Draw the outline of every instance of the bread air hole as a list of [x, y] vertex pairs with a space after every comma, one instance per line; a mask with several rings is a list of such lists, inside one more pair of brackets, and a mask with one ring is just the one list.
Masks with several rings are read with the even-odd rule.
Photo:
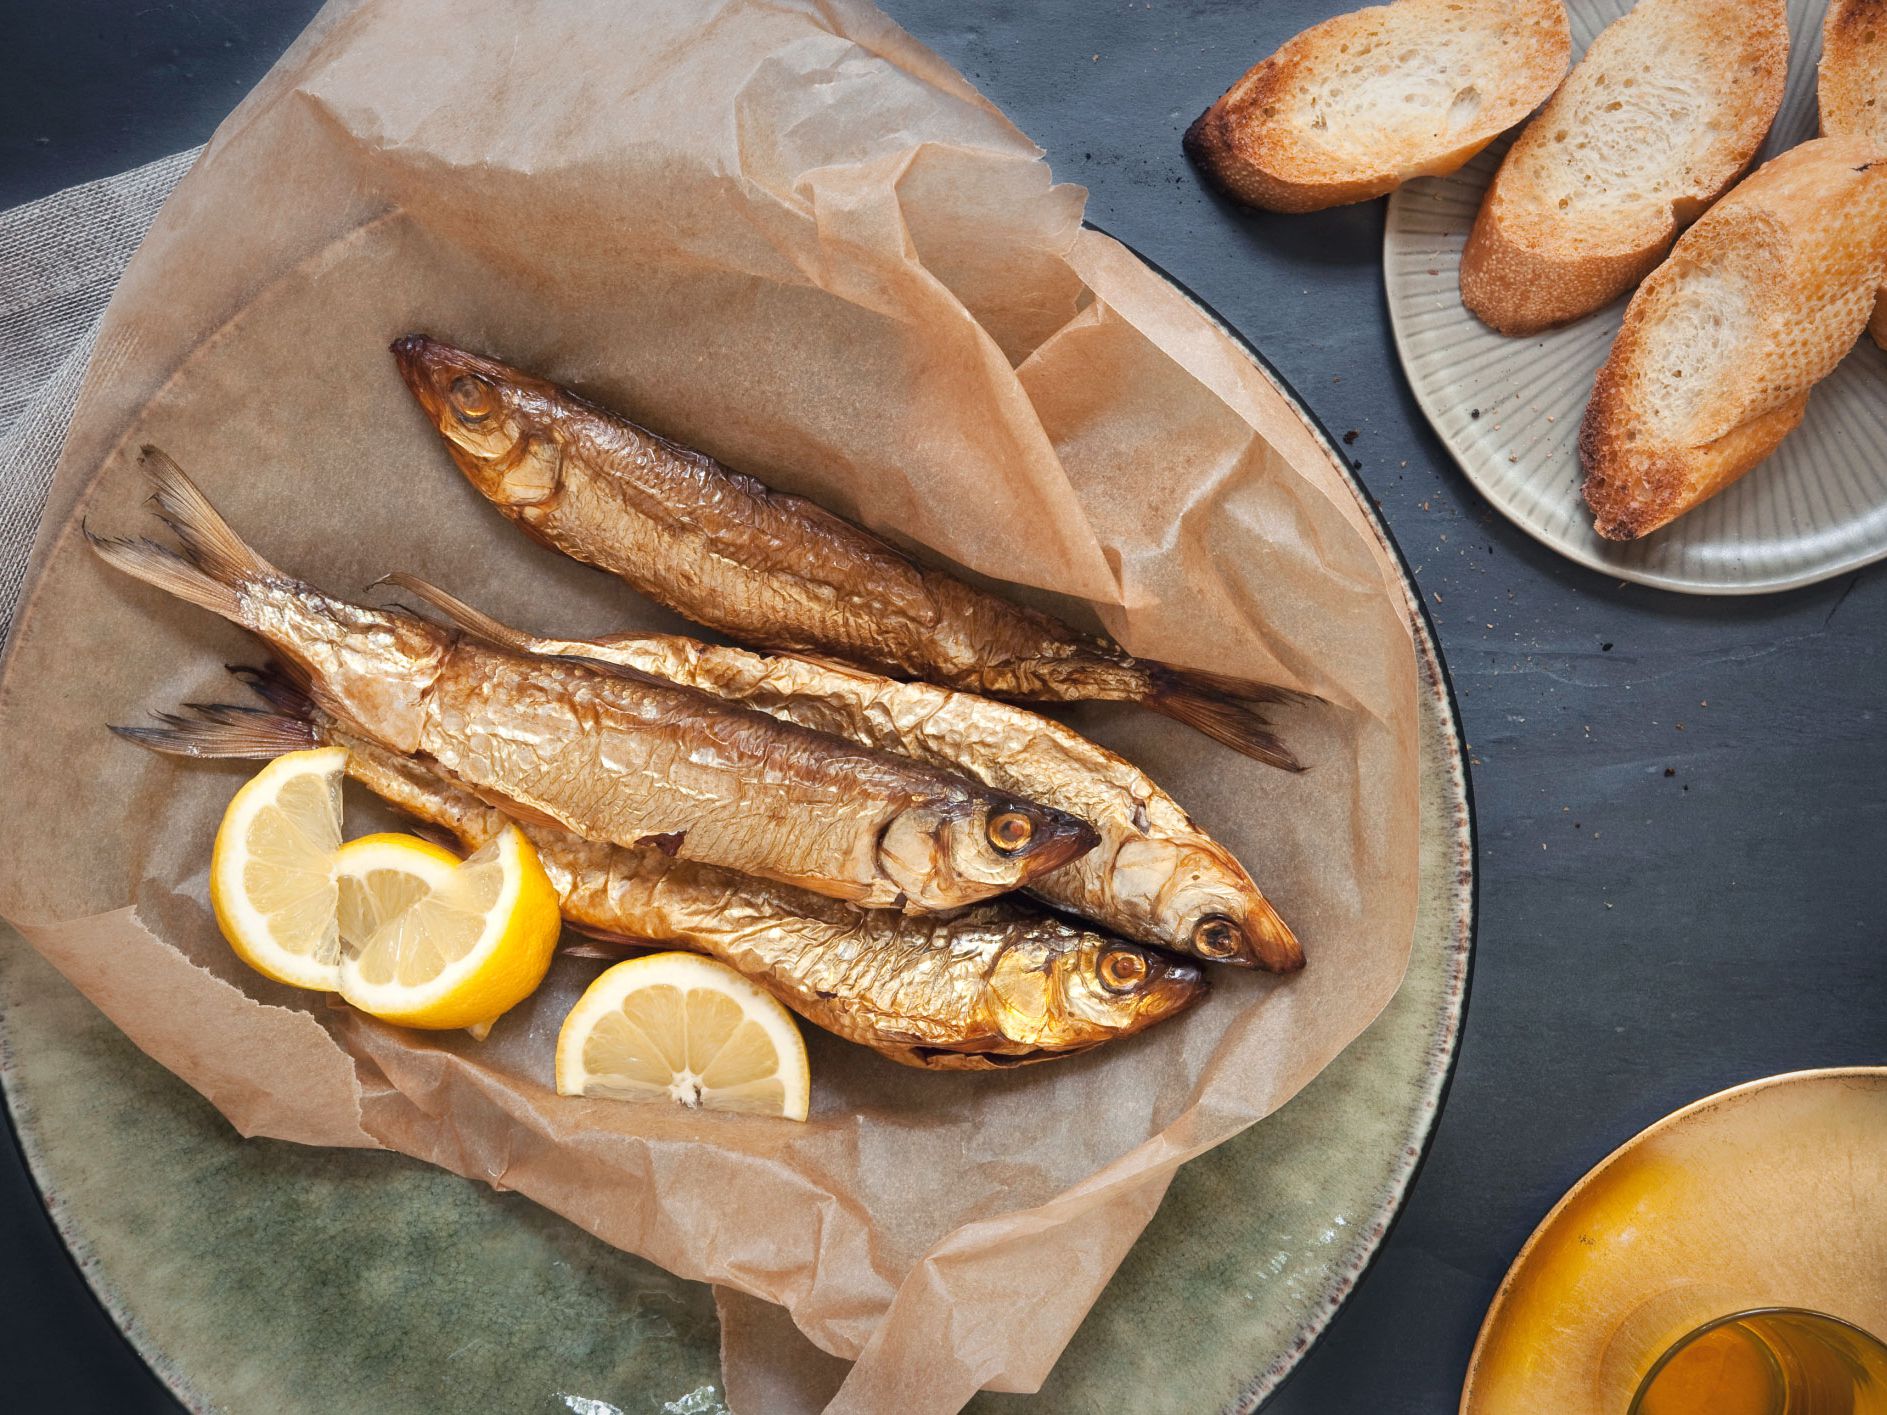
[[1476, 87], [1469, 86], [1457, 92], [1451, 105], [1448, 118], [1448, 127], [1459, 128], [1469, 124], [1482, 105], [1481, 95]]

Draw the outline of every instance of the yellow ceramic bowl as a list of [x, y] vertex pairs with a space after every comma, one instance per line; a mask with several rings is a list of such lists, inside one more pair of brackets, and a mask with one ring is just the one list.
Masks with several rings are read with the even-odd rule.
[[1460, 1405], [1461, 1415], [1623, 1415], [1650, 1366], [1680, 1338], [1727, 1313], [1788, 1306], [1833, 1315], [1880, 1337], [1887, 1337], [1887, 1067], [1794, 1072], [1749, 1083], [1700, 1100], [1647, 1128], [1595, 1167], [1550, 1212], [1518, 1255], [1489, 1308], [1471, 1359]]

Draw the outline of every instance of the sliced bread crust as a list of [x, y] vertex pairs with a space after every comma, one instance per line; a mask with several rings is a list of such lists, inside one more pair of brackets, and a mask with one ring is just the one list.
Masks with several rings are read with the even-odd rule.
[[1887, 268], [1887, 167], [1862, 140], [1825, 138], [1802, 145], [1771, 161], [1734, 189], [1693, 226], [1635, 294], [1587, 409], [1578, 442], [1586, 474], [1584, 493], [1601, 537], [1633, 540], [1661, 527], [1735, 481], [1763, 459], [1802, 419], [1811, 387], [1833, 369], [1860, 336]]
[[1637, 284], [1665, 257], [1679, 233], [1746, 172], [1771, 127], [1785, 89], [1789, 48], [1787, 0], [1643, 0], [1600, 34], [1543, 110], [1529, 123], [1507, 155], [1484, 201], [1463, 255], [1459, 281], [1464, 304], [1485, 323], [1503, 334], [1526, 335], [1591, 314]]
[[[1823, 27], [1823, 54], [1817, 78], [1823, 134], [1871, 139], [1879, 152], [1887, 153], [1887, 0], [1831, 0]], [[1887, 350], [1887, 290], [1880, 292], [1868, 331], [1876, 344]]]
[[1184, 151], [1224, 192], [1248, 204], [1284, 212], [1306, 212], [1381, 196], [1413, 177], [1452, 173], [1541, 102], [1564, 75], [1570, 56], [1570, 29], [1561, 0], [1396, 0], [1323, 22], [1301, 33], [1245, 74], [1187, 130]]

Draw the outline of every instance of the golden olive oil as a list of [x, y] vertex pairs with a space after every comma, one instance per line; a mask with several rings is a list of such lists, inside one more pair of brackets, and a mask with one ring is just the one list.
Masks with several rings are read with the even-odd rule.
[[1633, 1402], [1630, 1415], [1887, 1415], [1887, 1346], [1852, 1325], [1818, 1313], [1779, 1309], [1731, 1315], [1701, 1327], [1672, 1346], [1650, 1369]]

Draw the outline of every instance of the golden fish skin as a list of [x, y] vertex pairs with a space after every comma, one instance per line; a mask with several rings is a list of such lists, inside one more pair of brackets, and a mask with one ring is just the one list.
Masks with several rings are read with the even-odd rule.
[[[1198, 967], [1012, 904], [990, 903], [946, 917], [867, 910], [786, 886], [667, 856], [659, 850], [594, 843], [556, 827], [520, 821], [558, 893], [564, 918], [582, 928], [623, 939], [683, 945], [718, 957], [768, 989], [807, 1020], [903, 1064], [933, 1070], [995, 1069], [1076, 1054], [1174, 1015], [1202, 997], [1207, 987]], [[319, 743], [346, 747], [349, 775], [390, 803], [456, 837], [469, 852], [491, 838], [509, 819], [459, 786], [438, 765], [392, 752], [338, 730], [277, 676], [244, 672], [279, 713], [215, 705], [161, 718], [159, 727], [113, 729], [153, 750], [198, 757], [267, 756]]]
[[[470, 786], [498, 792], [517, 814], [543, 816], [592, 839], [630, 846], [655, 842], [679, 857], [722, 865], [880, 908], [950, 909], [1001, 892], [1093, 845], [1094, 832], [1078, 822], [901, 757], [798, 727], [656, 677], [625, 680], [574, 661], [519, 656], [465, 640], [454, 645], [431, 688], [425, 725], [411, 749], [432, 758]], [[992, 841], [1001, 821], [1024, 818], [1027, 835], [1007, 854]]]
[[[845, 903], [643, 849], [607, 845], [523, 822], [570, 920], [615, 935], [683, 944], [713, 955], [754, 979], [814, 1024], [908, 1065], [934, 1069], [984, 1069], [1073, 1055], [1171, 1016], [1202, 997], [1206, 985], [1198, 968], [1054, 918], [996, 902], [945, 917], [859, 909]], [[437, 779], [407, 777], [407, 796], [393, 795], [394, 758], [343, 740], [350, 752], [350, 774], [389, 800], [455, 832], [469, 851], [493, 834], [506, 818]]]
[[657, 603], [752, 646], [831, 655], [890, 675], [927, 679], [959, 689], [1023, 701], [1131, 701], [1173, 717], [1256, 759], [1294, 770], [1299, 764], [1273, 733], [1261, 709], [1299, 696], [1264, 685], [1135, 658], [1118, 646], [918, 563], [885, 541], [800, 497], [783, 494], [532, 375], [417, 334], [392, 344], [402, 376], [472, 484], [529, 535], [566, 554], [615, 574]]
[[1287, 972], [1303, 967], [1304, 953], [1296, 938], [1233, 855], [1197, 827], [1181, 807], [1141, 770], [1066, 726], [1019, 707], [920, 682], [901, 682], [826, 661], [763, 654], [667, 635], [621, 635], [590, 641], [544, 638], [513, 631], [414, 576], [394, 575], [388, 579], [410, 590], [466, 628], [524, 654], [579, 656], [615, 663], [708, 692], [798, 724], [974, 777], [992, 787], [1062, 810], [1095, 826], [1101, 841], [1094, 850], [1029, 884], [1036, 896], [1131, 939], [1215, 961]]
[[186, 547], [183, 556], [146, 542], [94, 542], [117, 567], [230, 618], [269, 641], [307, 676], [321, 705], [349, 730], [401, 754], [424, 754], [521, 817], [551, 821], [581, 835], [622, 845], [653, 843], [679, 856], [783, 880], [872, 907], [938, 909], [959, 907], [1021, 885], [1093, 847], [1095, 832], [1074, 818], [919, 763], [790, 724], [695, 690], [618, 667], [511, 654], [399, 611], [378, 611], [335, 600], [275, 570], [242, 543], [174, 464], [152, 457], [157, 506]]

